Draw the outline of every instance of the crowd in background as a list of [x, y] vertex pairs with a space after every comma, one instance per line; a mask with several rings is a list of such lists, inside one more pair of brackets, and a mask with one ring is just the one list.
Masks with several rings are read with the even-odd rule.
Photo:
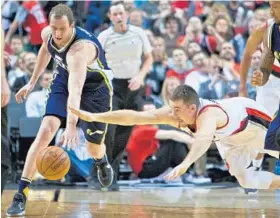
[[[168, 104], [168, 99], [174, 89], [181, 84], [188, 84], [196, 90], [201, 98], [222, 99], [238, 96], [240, 76], [240, 64], [247, 40], [252, 31], [258, 26], [266, 22], [269, 17], [269, 4], [265, 1], [216, 1], [212, 0], [202, 1], [166, 1], [145, 0], [139, 1], [127, 0], [123, 2], [129, 14], [129, 23], [144, 29], [153, 48], [153, 64], [145, 80], [143, 97], [145, 101], [159, 108]], [[41, 44], [40, 31], [49, 24], [47, 18], [51, 8], [58, 3], [65, 3], [73, 9], [77, 25], [82, 27], [98, 36], [100, 32], [112, 25], [107, 15], [111, 1], [69, 1], [2, 1], [2, 25], [6, 34], [6, 51], [11, 55], [11, 62], [7, 69], [7, 77], [11, 90], [15, 93], [30, 80], [35, 66], [37, 55]], [[159, 146], [162, 152], [174, 155], [168, 159], [169, 163], [165, 169], [154, 169], [158, 173], [142, 176], [144, 178], [156, 177], [169, 167], [179, 164], [187, 153], [188, 147], [180, 144], [172, 145], [172, 152], [156, 136], [159, 127], [145, 127], [140, 133], [138, 128], [133, 131], [127, 147], [128, 162], [132, 167], [136, 175], [141, 178], [137, 173], [136, 153], [146, 152], [138, 164], [145, 164], [140, 167], [148, 167], [148, 172], [154, 172], [151, 166], [154, 157], [160, 158]], [[45, 99], [55, 66], [55, 62], [51, 61], [36, 87], [26, 101], [25, 106], [25, 116], [30, 117], [42, 117], [44, 113]], [[200, 181], [209, 181], [205, 167], [207, 160], [205, 156], [194, 170], [195, 177], [204, 179]], [[249, 75], [257, 68], [260, 62], [261, 51], [257, 50], [253, 55]], [[32, 12], [34, 16], [40, 16], [41, 22], [36, 26], [27, 14]], [[256, 91], [248, 82], [248, 97], [255, 99]], [[89, 156], [80, 154], [78, 160], [88, 160]], [[29, 11], [25, 9], [31, 4], [37, 10]], [[146, 144], [150, 148], [140, 149], [141, 143]], [[142, 141], [134, 142], [137, 135]], [[149, 144], [144, 140], [153, 141], [153, 146]], [[169, 140], [175, 140], [175, 136], [170, 136]], [[89, 172], [85, 172], [82, 176], [87, 177]], [[138, 148], [134, 148], [136, 143]]]

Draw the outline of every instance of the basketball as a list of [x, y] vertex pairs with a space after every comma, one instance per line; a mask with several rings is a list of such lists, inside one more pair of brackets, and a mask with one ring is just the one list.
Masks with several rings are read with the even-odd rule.
[[40, 151], [40, 152], [37, 157], [36, 162], [37, 168], [40, 174], [49, 180], [57, 180], [61, 179], [66, 175], [69, 170], [70, 166], [70, 160], [68, 155], [62, 148], [55, 146], [50, 146]]

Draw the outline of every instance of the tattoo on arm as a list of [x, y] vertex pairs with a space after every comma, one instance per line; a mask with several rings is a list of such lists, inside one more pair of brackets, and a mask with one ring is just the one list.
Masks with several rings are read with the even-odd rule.
[[265, 50], [264, 50], [261, 58], [259, 70], [263, 73], [263, 85], [267, 82], [269, 77], [272, 70], [272, 68], [274, 61], [275, 58], [272, 52], [269, 48], [265, 48]]

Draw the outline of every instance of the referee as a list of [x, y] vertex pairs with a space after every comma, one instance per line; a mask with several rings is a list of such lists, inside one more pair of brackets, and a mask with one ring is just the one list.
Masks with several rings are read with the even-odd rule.
[[[150, 70], [153, 62], [151, 45], [145, 32], [142, 28], [127, 24], [128, 19], [128, 15], [122, 2], [114, 2], [109, 9], [109, 16], [112, 23], [112, 26], [99, 34], [98, 38], [106, 54], [107, 63], [114, 73], [113, 86], [114, 91], [113, 102], [113, 106], [114, 110], [124, 109], [141, 110], [142, 106], [142, 96], [143, 90], [142, 85], [147, 74]], [[116, 183], [119, 165], [122, 159], [122, 155], [125, 148], [132, 129], [132, 127], [122, 126], [110, 126], [107, 137], [111, 139], [107, 141], [107, 153], [110, 160], [115, 171], [115, 179], [111, 190], [118, 190]]]

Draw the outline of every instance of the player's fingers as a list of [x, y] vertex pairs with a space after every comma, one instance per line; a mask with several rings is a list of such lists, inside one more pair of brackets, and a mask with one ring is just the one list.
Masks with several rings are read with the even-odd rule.
[[60, 139], [58, 143], [58, 146], [60, 146], [64, 148], [66, 147], [63, 147], [64, 139], [64, 134], [62, 134]]
[[22, 103], [22, 96], [23, 90], [19, 90], [16, 94], [15, 96], [17, 103]]

